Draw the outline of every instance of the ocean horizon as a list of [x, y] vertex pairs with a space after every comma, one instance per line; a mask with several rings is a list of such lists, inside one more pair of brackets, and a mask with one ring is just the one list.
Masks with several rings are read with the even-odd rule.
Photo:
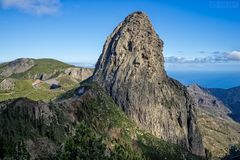
[[240, 86], [240, 71], [172, 71], [174, 70], [169, 71], [167, 70], [168, 75], [173, 78], [179, 81], [185, 85], [196, 84], [206, 88], [221, 88], [226, 89], [234, 87]]
[[[221, 88], [226, 89], [234, 87], [240, 86], [240, 71], [234, 71], [222, 70], [224, 71], [216, 70], [217, 71], [211, 70], [178, 70], [170, 69], [166, 66], [166, 71], [169, 76], [179, 81], [183, 84], [186, 85], [197, 84], [203, 87], [208, 88]], [[96, 64], [92, 63], [70, 63], [73, 65], [81, 67], [94, 68]]]

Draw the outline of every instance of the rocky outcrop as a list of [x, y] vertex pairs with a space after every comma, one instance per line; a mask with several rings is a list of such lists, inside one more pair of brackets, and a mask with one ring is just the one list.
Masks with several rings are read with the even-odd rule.
[[57, 77], [61, 77], [67, 75], [74, 79], [78, 81], [82, 81], [88, 78], [93, 75], [93, 70], [89, 68], [70, 67], [64, 70], [62, 69], [57, 70], [59, 69], [54, 70], [52, 73], [41, 73], [34, 75], [34, 79], [39, 79], [43, 81], [46, 81], [53, 78]]
[[38, 79], [44, 81], [45, 81], [53, 77], [57, 72], [57, 70], [52, 73], [41, 73], [34, 75], [34, 79]]
[[[22, 116], [26, 116], [26, 115], [32, 120], [37, 120], [44, 119], [44, 123], [47, 124], [49, 124], [50, 123], [53, 116], [53, 114], [49, 107], [49, 105], [45, 103], [38, 101], [40, 102], [33, 101], [26, 98], [21, 98], [14, 100], [10, 100], [2, 102], [0, 102], [0, 114], [4, 114], [1, 112], [4, 112], [5, 114], [6, 109], [10, 109], [18, 114]], [[8, 115], [10, 113], [9, 111]]]
[[228, 114], [232, 112], [224, 105], [222, 101], [221, 101], [217, 98], [210, 94], [202, 88], [196, 84], [194, 84], [187, 87], [189, 93], [194, 100], [197, 105], [199, 109], [212, 115], [221, 118], [225, 118], [229, 119]]
[[9, 77], [14, 74], [21, 73], [22, 73], [30, 69], [34, 66], [34, 61], [33, 59], [23, 58], [19, 58], [21, 59], [17, 59], [11, 62], [10, 62], [7, 64], [2, 68], [1, 67], [0, 73], [0, 77]]
[[13, 79], [7, 78], [9, 79], [5, 79], [1, 82], [0, 83], [0, 91], [9, 91], [14, 89], [15, 85], [15, 81]]
[[104, 88], [113, 99], [124, 111], [131, 118], [143, 129], [151, 133], [156, 136], [173, 143], [180, 144], [195, 154], [203, 156], [204, 152], [201, 135], [196, 124], [194, 105], [195, 105], [184, 86], [177, 81], [168, 77], [164, 69], [164, 60], [162, 52], [163, 48], [163, 41], [159, 38], [147, 16], [141, 12], [135, 12], [127, 17], [113, 32], [108, 38], [104, 46], [102, 54], [97, 63], [92, 80]]
[[84, 80], [90, 77], [91, 75], [92, 77], [93, 71], [94, 70], [87, 68], [77, 68], [71, 67], [65, 70], [65, 74], [69, 75], [71, 77], [80, 81]]

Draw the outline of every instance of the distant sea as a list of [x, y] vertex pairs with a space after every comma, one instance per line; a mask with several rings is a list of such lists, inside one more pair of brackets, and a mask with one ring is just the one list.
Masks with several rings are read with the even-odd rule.
[[185, 85], [187, 85], [195, 83], [200, 85], [201, 86], [209, 88], [229, 88], [233, 87], [240, 86], [240, 70], [238, 71], [167, 71], [168, 75], [173, 78], [176, 79]]
[[[225, 89], [233, 87], [240, 86], [240, 68], [239, 71], [206, 71], [198, 70], [194, 71], [184, 70], [177, 70], [171, 69], [171, 70], [166, 67], [167, 73], [169, 76], [181, 82], [182, 84], [187, 85], [194, 84], [194, 83], [198, 84], [203, 87], [210, 88], [225, 88]], [[93, 68], [95, 67], [95, 64], [93, 63], [70, 63], [77, 66]]]

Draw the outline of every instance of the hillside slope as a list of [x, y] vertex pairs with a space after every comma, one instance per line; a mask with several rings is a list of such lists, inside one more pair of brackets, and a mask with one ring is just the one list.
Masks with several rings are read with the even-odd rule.
[[207, 150], [211, 152], [212, 156], [215, 158], [222, 158], [228, 154], [230, 149], [234, 145], [240, 144], [240, 124], [232, 120], [228, 115], [231, 112], [228, 107], [225, 106], [222, 101], [212, 95], [207, 91], [203, 88], [197, 85], [191, 85], [187, 87], [190, 94], [193, 98], [197, 105], [197, 122], [200, 128], [200, 130], [203, 136], [203, 142], [204, 146]]
[[238, 122], [240, 122], [240, 87], [233, 87], [235, 88], [226, 89], [222, 89], [206, 88], [207, 92], [208, 91], [215, 96], [221, 100], [232, 112], [230, 115], [232, 118]]
[[87, 78], [92, 75], [93, 70], [88, 68], [82, 68], [73, 66], [53, 59], [18, 59], [11, 62], [2, 64], [0, 67], [0, 101], [22, 97], [26, 97], [35, 100], [42, 100], [47, 102], [56, 98], [63, 93], [68, 91], [78, 86], [81, 81]]
[[89, 72], [92, 72], [92, 69], [85, 68], [81, 68], [81, 70], [79, 71], [75, 69], [79, 68], [54, 59], [37, 59], [21, 58], [7, 63], [3, 63], [0, 67], [0, 79], [8, 78], [8, 77], [20, 79], [36, 79], [45, 80], [53, 78], [59, 76], [59, 75], [67, 72], [70, 76], [72, 71], [76, 78], [77, 71], [78, 72], [80, 72], [78, 76], [80, 79], [82, 75], [84, 77], [81, 79], [85, 79], [89, 77]]

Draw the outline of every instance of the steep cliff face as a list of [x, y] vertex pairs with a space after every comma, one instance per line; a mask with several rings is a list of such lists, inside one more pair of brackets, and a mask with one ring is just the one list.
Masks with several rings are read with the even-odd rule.
[[123, 109], [125, 113], [135, 121], [140, 127], [156, 136], [173, 143], [180, 144], [192, 152], [198, 155], [204, 155], [204, 151], [202, 143], [202, 139], [196, 123], [194, 107], [194, 103], [190, 97], [185, 87], [179, 83], [179, 82], [168, 77], [164, 69], [164, 60], [162, 52], [163, 46], [163, 41], [159, 38], [147, 16], [141, 12], [135, 12], [127, 17], [113, 32], [108, 38], [104, 46], [102, 54], [97, 63], [92, 80], [104, 88], [118, 105]]

